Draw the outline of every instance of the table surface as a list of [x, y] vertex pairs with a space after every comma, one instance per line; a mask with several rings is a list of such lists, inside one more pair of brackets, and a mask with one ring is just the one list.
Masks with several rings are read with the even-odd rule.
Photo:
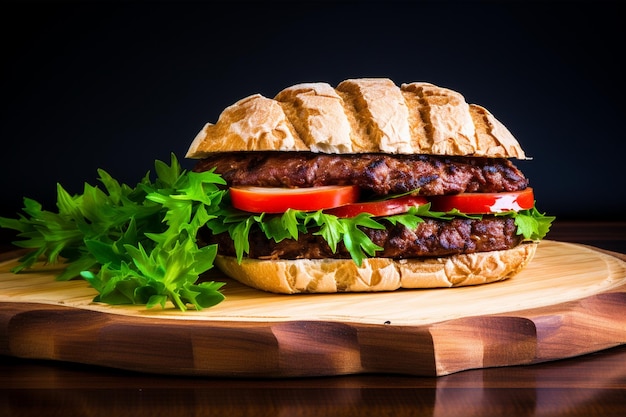
[[[626, 344], [584, 356], [535, 365], [472, 370], [441, 377], [414, 377], [391, 375], [363, 375], [297, 379], [230, 379], [185, 377], [144, 374], [77, 364], [0, 356], [0, 416], [106, 416], [131, 414], [136, 417], [161, 415], [174, 416], [349, 416], [422, 415], [437, 416], [626, 416]], [[549, 239], [581, 243], [607, 250], [626, 260], [626, 222], [557, 222], [549, 235]]]

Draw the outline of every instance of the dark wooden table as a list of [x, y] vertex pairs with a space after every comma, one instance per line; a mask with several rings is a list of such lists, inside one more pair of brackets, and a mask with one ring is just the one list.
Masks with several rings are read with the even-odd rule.
[[[466, 371], [437, 378], [388, 375], [366, 375], [297, 379], [229, 379], [181, 377], [144, 374], [76, 364], [22, 359], [0, 356], [0, 416], [151, 416], [217, 416], [224, 417], [247, 416], [473, 416], [626, 416], [626, 345], [583, 356], [530, 366], [517, 366]], [[597, 223], [556, 222], [549, 239], [582, 243], [611, 251], [626, 260], [626, 223]]]

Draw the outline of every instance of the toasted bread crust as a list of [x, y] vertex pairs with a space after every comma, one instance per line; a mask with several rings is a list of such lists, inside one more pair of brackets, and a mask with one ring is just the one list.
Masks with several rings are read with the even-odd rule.
[[521, 146], [505, 126], [483, 107], [467, 103], [462, 95], [454, 91], [423, 82], [414, 82], [397, 86], [387, 78], [363, 78], [343, 81], [335, 88], [326, 83], [306, 83], [287, 87], [272, 99], [255, 94], [238, 101], [224, 110], [215, 124], [207, 123], [194, 139], [187, 153], [188, 158], [200, 159], [213, 152], [242, 151], [307, 151], [344, 154], [374, 152], [401, 154], [420, 154], [526, 158]]

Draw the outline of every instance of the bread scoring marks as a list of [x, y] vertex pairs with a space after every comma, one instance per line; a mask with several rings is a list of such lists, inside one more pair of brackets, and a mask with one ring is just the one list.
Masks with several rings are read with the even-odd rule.
[[207, 123], [193, 141], [187, 153], [187, 158], [202, 158], [213, 152], [244, 151], [306, 151], [343, 154], [373, 152], [404, 154], [421, 154], [526, 158], [524, 152], [515, 138], [492, 114], [480, 106], [468, 104], [460, 93], [425, 82], [415, 82], [398, 86], [386, 78], [347, 79], [334, 88], [326, 83], [305, 83], [286, 88], [273, 99], [256, 94], [242, 99], [223, 111], [215, 125]]
[[332, 86], [326, 83], [304, 83], [289, 87], [280, 92], [275, 98], [281, 104], [286, 115], [299, 136], [312, 152], [339, 153], [352, 153], [353, 149], [351, 137], [351, 126], [347, 116], [344, 111], [343, 101]]
[[187, 157], [201, 157], [210, 152], [222, 152], [247, 150], [274, 151], [308, 150], [308, 147], [304, 144], [293, 130], [292, 124], [288, 121], [279, 103], [260, 94], [256, 94], [240, 100], [225, 109], [221, 114], [216, 124], [207, 123], [203, 129], [195, 138], [188, 152]]
[[476, 129], [477, 149], [476, 156], [482, 156], [515, 157], [519, 159], [526, 159], [526, 155], [511, 132], [487, 110], [481, 106], [470, 103], [469, 107], [471, 116]]
[[402, 84], [401, 89], [406, 92], [414, 94], [417, 98], [418, 107], [413, 110], [418, 112], [422, 121], [423, 133], [418, 130], [414, 131], [417, 136], [417, 141], [424, 152], [440, 155], [471, 155], [475, 153], [477, 148], [474, 125], [469, 110], [469, 106], [462, 95], [454, 91], [423, 82], [416, 82], [408, 84]]
[[356, 125], [354, 129], [357, 143], [363, 152], [413, 153], [409, 124], [409, 111], [401, 91], [391, 80], [382, 78], [367, 78], [346, 80], [340, 83], [336, 89], [342, 95], [345, 103], [350, 103], [345, 107], [353, 112]]

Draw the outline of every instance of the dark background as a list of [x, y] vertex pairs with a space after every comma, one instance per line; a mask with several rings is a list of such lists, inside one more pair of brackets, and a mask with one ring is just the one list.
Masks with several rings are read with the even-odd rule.
[[0, 118], [3, 157], [0, 163], [0, 216], [15, 217], [27, 195], [53, 211], [57, 181], [72, 193], [82, 192], [83, 182], [96, 184], [97, 168], [103, 168], [121, 181], [134, 186], [148, 170], [152, 170], [155, 158], [168, 161], [171, 151], [190, 169], [192, 162], [183, 159], [188, 146], [206, 121], [215, 122], [223, 108], [248, 95], [258, 93], [271, 97], [287, 86], [302, 82], [323, 81], [334, 85], [350, 77], [388, 77], [397, 82], [426, 81], [461, 92], [469, 102], [483, 105], [510, 129], [533, 160], [515, 163], [526, 173], [535, 189], [539, 209], [562, 219], [620, 219], [626, 202], [624, 182], [625, 120], [624, 16], [618, 2], [596, 1], [577, 2], [487, 1], [253, 2], [125, 1], [42, 2], [5, 0], [0, 7], [2, 112]]

